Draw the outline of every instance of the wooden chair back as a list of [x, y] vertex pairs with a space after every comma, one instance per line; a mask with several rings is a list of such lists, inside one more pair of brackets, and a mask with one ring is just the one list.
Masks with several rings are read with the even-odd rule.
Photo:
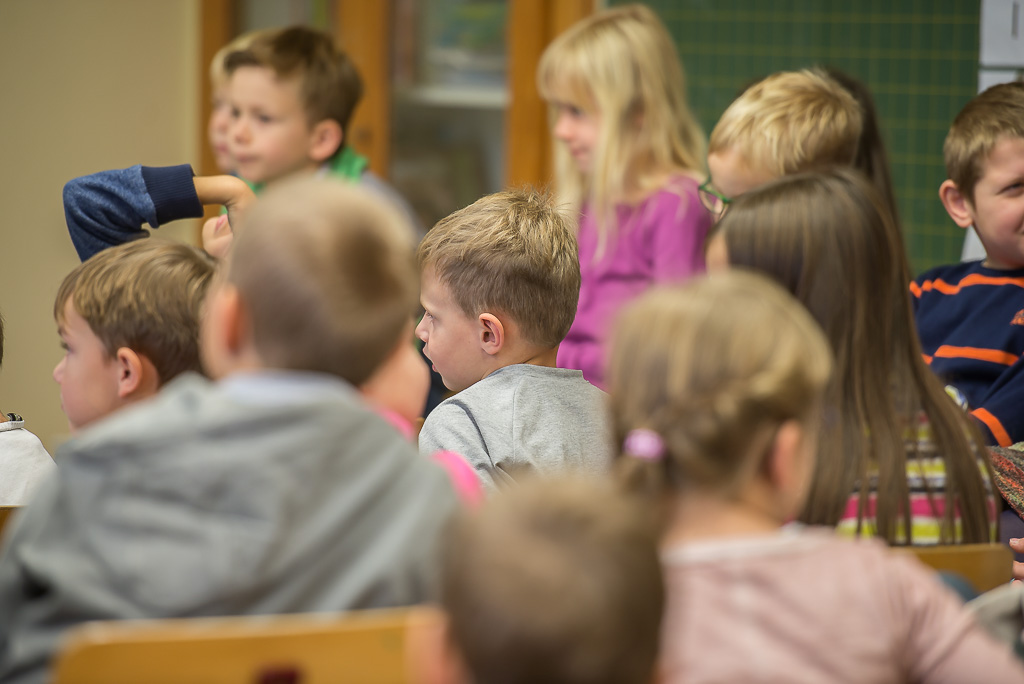
[[1008, 547], [998, 543], [910, 547], [895, 547], [894, 551], [904, 553], [912, 553], [925, 564], [938, 571], [957, 573], [968, 580], [977, 591], [984, 592], [1009, 582], [1012, 578], [1012, 567], [1013, 555]]
[[413, 610], [358, 611], [340, 616], [302, 615], [101, 622], [85, 623], [71, 631], [54, 665], [54, 684], [272, 684], [405, 684], [408, 680], [405, 651], [407, 631]]

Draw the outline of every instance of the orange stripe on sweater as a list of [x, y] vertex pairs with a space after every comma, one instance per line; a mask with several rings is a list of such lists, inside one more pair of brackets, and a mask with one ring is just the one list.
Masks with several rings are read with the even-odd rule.
[[983, 285], [999, 286], [1008, 285], [1013, 285], [1024, 288], [1024, 278], [1000, 277], [972, 274], [965, 277], [955, 284], [950, 284], [939, 278], [922, 282], [919, 286], [915, 283], [911, 283], [910, 290], [913, 295], [919, 298], [922, 292], [935, 291], [948, 295], [958, 294], [964, 287]]
[[933, 357], [940, 358], [966, 358], [990, 362], [1010, 366], [1017, 362], [1020, 357], [1005, 351], [981, 348], [967, 347], [956, 347], [947, 345], [943, 345], [936, 350]]
[[970, 413], [986, 425], [1001, 447], [1010, 447], [1013, 443], [1005, 429], [997, 418], [984, 408], [977, 408]]

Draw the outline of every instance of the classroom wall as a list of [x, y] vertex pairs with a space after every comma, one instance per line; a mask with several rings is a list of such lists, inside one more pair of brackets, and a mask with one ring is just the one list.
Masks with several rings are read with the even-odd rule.
[[[62, 277], [78, 263], [64, 223], [60, 189], [68, 179], [91, 172], [135, 164], [164, 165], [196, 161], [198, 133], [198, 72], [199, 0], [87, 0], [1, 0], [0, 5], [0, 251], [0, 307], [5, 319], [6, 341], [0, 383], [0, 411], [20, 413], [52, 452], [67, 435], [52, 369], [62, 356], [52, 317], [53, 299]], [[197, 228], [190, 220], [159, 231], [191, 240]]]

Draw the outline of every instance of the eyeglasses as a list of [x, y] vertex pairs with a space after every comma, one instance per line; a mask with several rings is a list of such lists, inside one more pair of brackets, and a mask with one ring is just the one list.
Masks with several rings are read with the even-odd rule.
[[711, 179], [709, 176], [706, 181], [698, 187], [698, 192], [702, 205], [716, 218], [722, 217], [733, 200], [721, 194], [713, 188]]

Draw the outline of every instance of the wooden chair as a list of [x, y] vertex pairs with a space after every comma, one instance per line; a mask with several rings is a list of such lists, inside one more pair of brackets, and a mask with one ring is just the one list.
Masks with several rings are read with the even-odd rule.
[[339, 616], [302, 615], [93, 622], [72, 629], [54, 665], [54, 684], [246, 684], [407, 684], [406, 640], [410, 625], [416, 625], [415, 610], [359, 611]]
[[961, 575], [971, 583], [976, 590], [984, 592], [1009, 582], [1012, 578], [1012, 567], [1013, 555], [1008, 547], [998, 543], [910, 547], [894, 547], [893, 551], [900, 553], [912, 553], [925, 564], [938, 571], [951, 572]]
[[1, 533], [11, 518], [12, 514], [16, 512], [21, 506], [0, 506], [0, 533]]

